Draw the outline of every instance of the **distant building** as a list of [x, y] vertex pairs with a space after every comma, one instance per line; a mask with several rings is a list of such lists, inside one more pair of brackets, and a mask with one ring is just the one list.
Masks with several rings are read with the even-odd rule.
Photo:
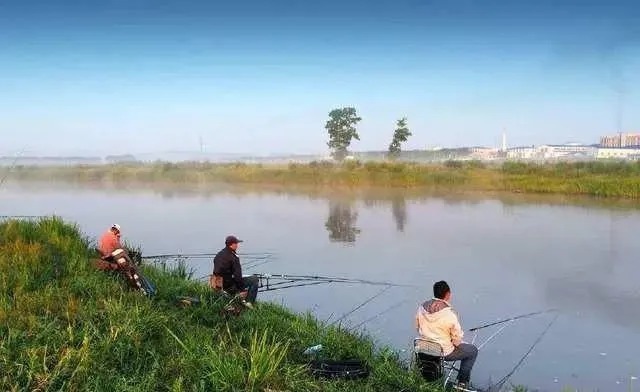
[[110, 155], [105, 157], [105, 162], [110, 164], [123, 163], [133, 163], [137, 162], [137, 159], [132, 155], [128, 154], [124, 154], [122, 155]]
[[594, 158], [597, 153], [597, 148], [593, 146], [589, 146], [576, 143], [569, 143], [571, 144], [555, 145], [543, 145], [537, 148], [541, 158], [546, 159], [553, 159], [572, 158], [576, 159], [583, 158]]
[[640, 133], [621, 133], [617, 135], [605, 136], [601, 137], [600, 142], [600, 146], [604, 148], [613, 148], [636, 147], [640, 147]]
[[596, 158], [599, 159], [632, 160], [640, 160], [640, 148], [599, 148], [597, 152]]
[[506, 154], [507, 159], [514, 160], [529, 160], [538, 158], [539, 153], [538, 149], [534, 146], [521, 146], [519, 147], [513, 147], [507, 149]]
[[495, 160], [498, 156], [499, 150], [495, 148], [483, 147], [473, 147], [469, 149], [470, 158], [476, 160]]

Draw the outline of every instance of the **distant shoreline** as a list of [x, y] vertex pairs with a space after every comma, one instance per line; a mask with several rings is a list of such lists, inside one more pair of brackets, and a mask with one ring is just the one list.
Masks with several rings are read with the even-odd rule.
[[17, 166], [10, 172], [10, 179], [20, 181], [36, 180], [59, 181], [75, 183], [102, 183], [121, 184], [126, 183], [155, 184], [213, 184], [217, 183], [292, 186], [306, 186], [326, 188], [417, 188], [433, 191], [521, 193], [526, 194], [548, 194], [634, 200], [640, 200], [640, 163], [630, 162], [590, 162], [538, 164], [509, 162], [501, 165], [488, 166], [478, 161], [451, 161], [440, 164], [393, 162], [366, 162], [351, 161], [340, 164], [313, 162], [308, 164], [270, 165], [237, 163], [223, 164], [187, 162], [176, 163], [52, 166]]

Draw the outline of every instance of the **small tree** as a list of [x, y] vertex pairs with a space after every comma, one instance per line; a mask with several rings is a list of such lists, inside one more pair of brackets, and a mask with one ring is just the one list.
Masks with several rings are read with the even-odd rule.
[[356, 109], [352, 107], [346, 107], [339, 109], [334, 109], [329, 114], [329, 119], [326, 123], [325, 127], [328, 131], [329, 137], [328, 147], [332, 149], [332, 156], [337, 160], [342, 161], [348, 154], [348, 147], [350, 146], [352, 139], [360, 140], [356, 128], [357, 123], [362, 119], [357, 116]]
[[396, 129], [395, 129], [393, 137], [388, 149], [390, 157], [395, 159], [400, 155], [401, 149], [401, 143], [406, 142], [409, 136], [413, 135], [407, 127], [407, 120], [405, 116], [397, 121]]

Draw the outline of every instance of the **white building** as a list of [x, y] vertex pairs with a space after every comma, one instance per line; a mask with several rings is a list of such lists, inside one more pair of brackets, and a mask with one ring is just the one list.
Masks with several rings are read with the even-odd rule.
[[570, 143], [572, 144], [556, 145], [542, 145], [537, 148], [541, 159], [552, 159], [573, 158], [577, 159], [582, 158], [595, 158], [598, 149], [596, 147], [584, 145], [576, 143]]
[[497, 158], [499, 150], [495, 148], [483, 147], [471, 147], [470, 150], [470, 158], [477, 160], [493, 160]]
[[523, 146], [519, 147], [513, 147], [507, 149], [507, 159], [516, 160], [530, 160], [538, 158], [539, 152], [537, 147], [533, 146]]
[[636, 148], [599, 148], [597, 152], [596, 159], [609, 159], [622, 160], [626, 159], [633, 160], [640, 160], [640, 149]]

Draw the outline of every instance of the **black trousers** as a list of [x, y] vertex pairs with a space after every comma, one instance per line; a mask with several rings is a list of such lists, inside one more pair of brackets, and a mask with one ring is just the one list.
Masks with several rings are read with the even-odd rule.
[[[259, 287], [259, 278], [255, 276], [250, 276], [246, 277], [243, 277], [243, 281], [246, 289], [248, 291], [246, 300], [249, 302], [254, 303], [256, 300]], [[232, 294], [236, 294], [241, 291], [237, 289], [236, 286], [232, 286], [224, 290]]]

